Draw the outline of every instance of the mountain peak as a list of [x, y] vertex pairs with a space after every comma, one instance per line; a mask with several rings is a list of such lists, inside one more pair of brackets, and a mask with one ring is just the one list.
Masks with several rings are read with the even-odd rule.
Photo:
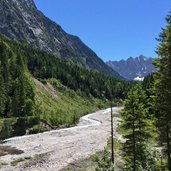
[[[133, 59], [133, 57], [129, 57], [127, 60], [128, 61], [134, 60]], [[126, 61], [126, 60], [125, 60], [125, 61]]]
[[120, 75], [129, 80], [131, 80], [142, 81], [145, 76], [146, 76], [154, 70], [155, 70], [155, 68], [152, 63], [153, 62], [153, 58], [143, 56], [143, 55], [138, 56], [140, 57], [134, 57], [136, 58], [130, 57], [126, 60], [115, 61], [111, 61], [105, 63], [113, 69], [117, 71]]

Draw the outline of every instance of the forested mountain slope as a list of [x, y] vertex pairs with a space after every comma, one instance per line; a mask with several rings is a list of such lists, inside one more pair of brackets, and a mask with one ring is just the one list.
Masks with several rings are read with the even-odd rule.
[[45, 128], [40, 128], [41, 123], [51, 125], [51, 128], [55, 128], [62, 125], [69, 126], [77, 122], [81, 115], [101, 107], [105, 106], [110, 99], [124, 99], [132, 84], [132, 83], [111, 77], [108, 77], [95, 71], [91, 71], [76, 65], [67, 61], [62, 60], [37, 49], [35, 49], [25, 43], [20, 43], [0, 35], [0, 85], [1, 83], [0, 92], [0, 123], [3, 123], [4, 127], [1, 127], [1, 138], [13, 135], [22, 135], [26, 133], [26, 130], [31, 128], [31, 132], [38, 132]]
[[121, 78], [118, 73], [114, 71], [109, 67], [88, 47], [79, 39], [79, 37], [68, 34], [58, 25], [45, 16], [36, 7], [33, 0], [0, 0], [0, 14], [1, 12], [0, 21], [1, 25], [0, 26], [0, 33], [5, 35], [13, 39], [18, 40], [24, 40], [38, 48], [39, 48], [58, 57], [69, 60], [81, 66], [91, 69], [96, 70], [107, 75], [119, 77]]

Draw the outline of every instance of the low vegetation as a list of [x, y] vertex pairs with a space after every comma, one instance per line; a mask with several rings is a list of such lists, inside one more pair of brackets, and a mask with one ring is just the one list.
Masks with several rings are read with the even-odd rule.
[[74, 124], [78, 123], [79, 119], [82, 115], [88, 114], [90, 112], [97, 110], [98, 108], [102, 108], [107, 107], [108, 103], [96, 98], [92, 97], [91, 98], [80, 96], [74, 91], [62, 85], [58, 80], [54, 79], [48, 79], [44, 84], [36, 80], [35, 84], [40, 86], [36, 86], [36, 103], [37, 107], [40, 112], [40, 117], [41, 119], [46, 121], [54, 127], [58, 127], [60, 126], [67, 127]]
[[2, 162], [0, 160], [0, 169], [4, 166], [8, 165], [6, 164], [8, 163]]
[[25, 158], [20, 158], [15, 160], [11, 162], [11, 166], [16, 166], [20, 163], [31, 159], [31, 157], [23, 157]]

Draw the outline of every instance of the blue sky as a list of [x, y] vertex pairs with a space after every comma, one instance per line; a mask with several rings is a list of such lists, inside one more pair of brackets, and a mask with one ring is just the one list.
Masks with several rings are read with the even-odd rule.
[[111, 60], [116, 60], [125, 59], [131, 56], [134, 57], [138, 56], [142, 54], [146, 56], [156, 57], [155, 50], [157, 43], [155, 39], [158, 35], [161, 30], [161, 28], [165, 26], [165, 17], [171, 9], [171, 0], [47, 0], [34, 0], [38, 9], [42, 11], [44, 14], [57, 23], [62, 26], [65, 31], [71, 34], [79, 36], [83, 42], [96, 52], [98, 56], [102, 58], [104, 61]]

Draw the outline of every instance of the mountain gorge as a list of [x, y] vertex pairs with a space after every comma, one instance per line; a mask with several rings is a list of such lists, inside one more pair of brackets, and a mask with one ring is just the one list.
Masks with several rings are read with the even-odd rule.
[[[157, 39], [156, 54], [157, 58], [147, 57], [142, 55], [124, 60], [103, 62], [97, 55], [76, 36], [66, 33], [61, 26], [52, 21], [38, 10], [33, 0], [0, 0], [0, 102], [0, 171], [77, 171], [171, 171], [171, 43], [171, 11], [166, 18], [166, 27], [162, 29]], [[154, 52], [154, 47], [150, 46], [156, 34], [157, 22], [161, 23], [159, 15], [163, 13], [162, 8], [158, 11], [162, 4], [151, 2], [148, 7], [154, 7], [146, 9], [146, 2], [115, 2], [110, 2], [78, 1], [55, 1], [58, 11], [60, 6], [64, 16], [77, 11], [78, 21], [90, 21], [97, 26], [93, 33], [98, 43], [103, 43], [103, 48], [117, 48], [118, 51], [127, 53], [141, 49], [148, 44], [148, 52]], [[103, 40], [100, 42], [98, 38], [100, 29], [104, 32], [100, 35]], [[83, 10], [87, 12], [88, 18], [82, 18]], [[41, 5], [46, 6], [50, 1], [40, 1]], [[114, 45], [109, 38], [114, 34], [114, 39]], [[92, 12], [100, 18], [100, 20], [94, 18]], [[111, 22], [111, 18], [106, 16], [105, 13], [109, 14], [114, 22]], [[84, 26], [86, 33], [90, 31]], [[79, 22], [78, 30], [82, 27]], [[100, 26], [95, 22], [100, 21]], [[147, 28], [150, 34], [146, 33]], [[146, 20], [148, 15], [150, 20]], [[105, 43], [108, 38], [108, 44]]]
[[35, 5], [33, 0], [0, 0], [0, 14], [1, 12], [0, 21], [1, 25], [0, 26], [0, 33], [15, 40], [25, 41], [37, 48], [39, 48], [60, 58], [69, 60], [85, 68], [90, 69], [96, 70], [106, 75], [120, 77], [119, 74], [106, 65], [94, 52], [81, 41], [79, 37], [68, 34], [57, 24], [48, 18], [41, 12], [37, 9]]
[[141, 56], [135, 58], [131, 57], [126, 60], [114, 61], [109, 61], [105, 63], [120, 74], [120, 75], [129, 80], [142, 81], [145, 76], [149, 75], [152, 71], [156, 70], [152, 63], [154, 59], [150, 57], [146, 57], [142, 55], [139, 55]]
[[111, 99], [116, 103], [120, 103], [125, 98], [127, 93], [132, 86], [132, 83], [120, 78], [122, 78], [118, 73], [114, 71], [108, 66], [89, 48], [77, 37], [68, 34], [59, 26], [43, 15], [36, 7], [33, 0], [0, 0], [0, 10], [1, 14], [0, 19], [0, 86], [0, 139], [4, 139], [9, 137], [21, 135], [41, 132], [62, 127], [68, 127], [78, 123], [80, 117], [89, 112], [108, 106]]

